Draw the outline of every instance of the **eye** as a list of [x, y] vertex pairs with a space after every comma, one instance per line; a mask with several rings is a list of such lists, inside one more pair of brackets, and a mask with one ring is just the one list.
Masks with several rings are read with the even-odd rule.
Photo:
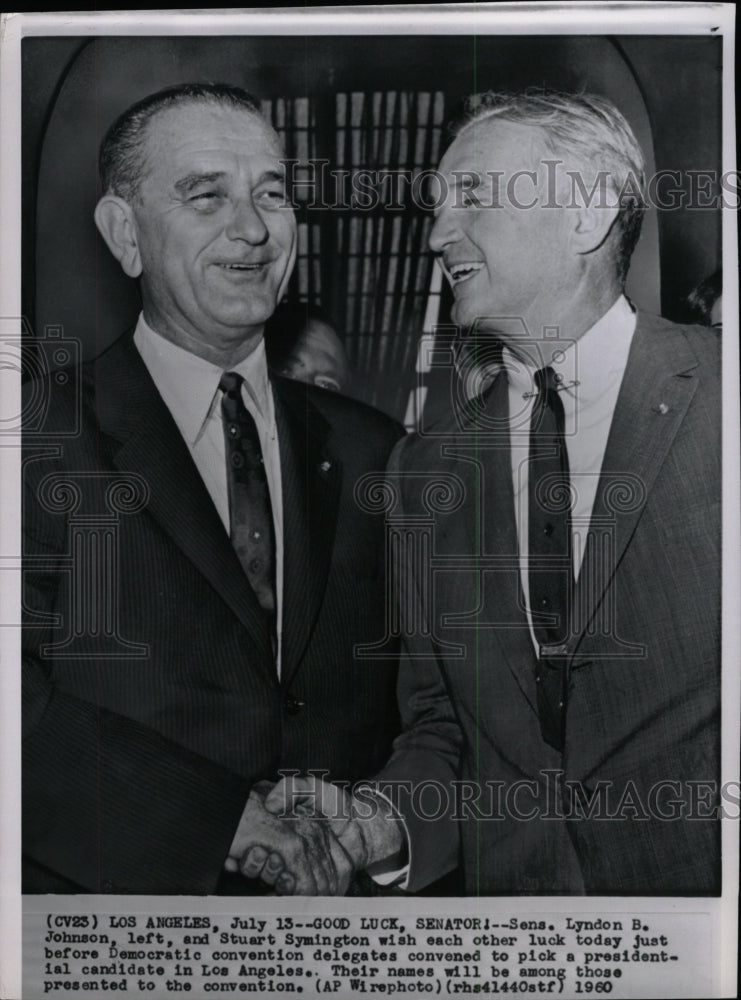
[[340, 392], [340, 386], [338, 381], [330, 375], [325, 375], [319, 374], [314, 377], [314, 384], [319, 387], [328, 390], [336, 392]]
[[207, 212], [215, 210], [219, 205], [223, 195], [217, 191], [208, 190], [199, 192], [188, 197], [187, 202], [198, 211], [203, 212]]
[[286, 206], [286, 190], [282, 187], [268, 188], [264, 189], [256, 193], [255, 200], [262, 207], [269, 209], [281, 208]]
[[480, 204], [479, 200], [472, 189], [464, 189], [461, 193], [461, 204], [463, 208], [472, 207], [476, 207]]

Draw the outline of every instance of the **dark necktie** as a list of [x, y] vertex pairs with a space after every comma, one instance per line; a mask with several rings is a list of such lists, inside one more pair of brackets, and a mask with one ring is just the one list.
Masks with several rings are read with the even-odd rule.
[[540, 648], [540, 656], [536, 667], [537, 701], [543, 739], [558, 750], [563, 749], [564, 720], [566, 696], [566, 672], [565, 647], [569, 634], [569, 611], [573, 582], [571, 536], [569, 463], [564, 433], [564, 408], [558, 393], [556, 376], [552, 368], [546, 367], [534, 373], [538, 391], [531, 417], [528, 476], [528, 519], [529, 593], [534, 633]]
[[273, 519], [268, 485], [259, 437], [255, 422], [244, 405], [241, 391], [243, 377], [235, 372], [227, 372], [222, 376], [219, 386], [223, 393], [222, 412], [229, 498], [230, 538], [244, 570], [262, 608], [270, 614], [272, 628], [276, 609], [275, 590], [275, 545]]

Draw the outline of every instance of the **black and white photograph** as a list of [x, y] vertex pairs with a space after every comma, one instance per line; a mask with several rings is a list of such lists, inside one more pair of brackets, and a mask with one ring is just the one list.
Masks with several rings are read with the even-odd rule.
[[245, 994], [548, 993], [680, 998], [736, 996], [739, 828], [739, 578], [741, 574], [737, 229], [732, 4], [524, 3], [3, 15], [0, 367], [0, 621], [2, 702], [0, 996], [15, 998]]

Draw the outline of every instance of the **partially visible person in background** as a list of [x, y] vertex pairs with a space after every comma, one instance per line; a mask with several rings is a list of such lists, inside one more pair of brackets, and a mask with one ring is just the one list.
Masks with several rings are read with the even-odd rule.
[[688, 313], [688, 319], [702, 325], [722, 330], [722, 269], [718, 269], [699, 283], [689, 294], [685, 302]]
[[329, 318], [321, 311], [304, 303], [292, 304], [283, 303], [276, 311], [266, 329], [265, 339], [269, 367], [277, 374], [346, 395], [350, 394], [351, 378], [349, 362], [342, 342]]

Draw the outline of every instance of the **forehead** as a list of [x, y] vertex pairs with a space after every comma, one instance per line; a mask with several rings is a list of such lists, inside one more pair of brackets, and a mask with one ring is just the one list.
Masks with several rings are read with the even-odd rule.
[[162, 110], [149, 121], [145, 137], [145, 154], [148, 168], [156, 170], [160, 167], [170, 170], [196, 162], [204, 162], [232, 157], [278, 160], [284, 155], [277, 135], [262, 117], [245, 109], [233, 107], [210, 101], [200, 102], [192, 101]]
[[329, 359], [335, 361], [342, 358], [342, 347], [337, 335], [331, 327], [321, 321], [315, 320], [310, 320], [304, 329], [295, 348], [294, 354], [303, 354], [307, 353], [316, 359], [321, 355], [325, 360]]
[[543, 153], [543, 134], [539, 127], [491, 118], [471, 121], [455, 139], [444, 155], [440, 165], [441, 172], [448, 173], [455, 171], [480, 171], [530, 168]]
[[309, 319], [306, 323], [302, 331], [301, 339], [314, 342], [328, 342], [333, 345], [338, 342], [338, 336], [332, 327], [328, 324], [321, 320], [315, 319]]

